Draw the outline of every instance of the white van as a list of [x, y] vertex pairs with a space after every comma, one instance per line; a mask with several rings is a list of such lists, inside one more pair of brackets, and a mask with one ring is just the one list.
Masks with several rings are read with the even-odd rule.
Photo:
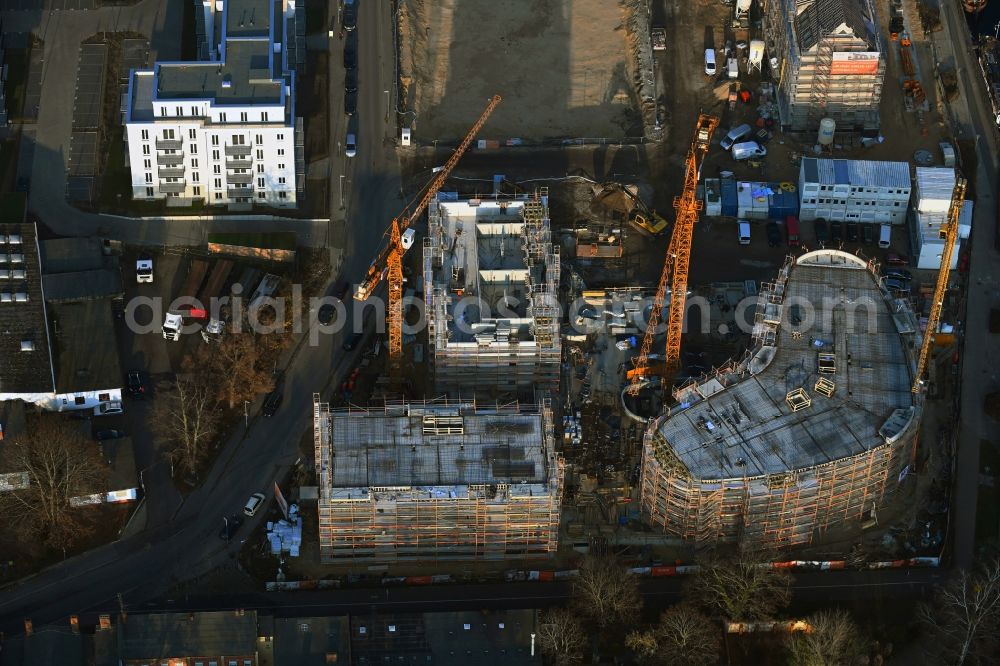
[[727, 73], [729, 79], [738, 79], [739, 73], [738, 62], [736, 58], [729, 58], [727, 62]]
[[713, 76], [717, 73], [716, 58], [716, 54], [714, 49], [706, 49], [704, 56], [705, 74], [709, 76]]
[[745, 220], [738, 220], [738, 236], [740, 245], [750, 245], [750, 223]]
[[731, 149], [733, 159], [738, 161], [758, 157], [762, 157], [766, 156], [767, 152], [766, 148], [753, 141], [734, 144]]
[[887, 224], [880, 224], [880, 232], [878, 246], [883, 249], [889, 248], [891, 244], [891, 225]]
[[750, 135], [752, 128], [749, 124], [745, 124], [745, 123], [731, 129], [721, 141], [720, 145], [723, 150], [730, 150], [734, 144], [738, 142], [742, 139]]

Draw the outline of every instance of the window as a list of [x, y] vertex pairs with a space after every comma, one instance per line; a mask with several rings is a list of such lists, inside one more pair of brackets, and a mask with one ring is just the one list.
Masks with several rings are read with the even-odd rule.
[[260, 191], [256, 194], [259, 199], [263, 199], [266, 197], [266, 193], [264, 191]]
[[199, 173], [197, 172], [193, 172], [192, 175], [192, 182], [199, 182], [200, 178], [199, 177]]
[[224, 123], [227, 121], [226, 114], [225, 112], [221, 112], [223, 113], [220, 113], [220, 121]]
[[167, 112], [166, 108], [161, 106], [160, 109], [160, 113], [161, 117], [166, 117], [167, 113]]
[[150, 146], [148, 145], [143, 145], [143, 154], [145, 155], [149, 155], [150, 153]]
[[175, 133], [173, 129], [164, 129], [163, 132], [163, 138], [166, 139], [174, 139], [175, 137]]
[[[197, 106], [192, 106], [191, 109], [191, 115], [194, 116], [198, 116], [199, 114], [199, 110]], [[192, 136], [193, 139], [194, 137], [194, 131], [196, 130], [191, 130]]]
[[152, 183], [152, 175], [150, 172], [146, 172], [145, 175], [145, 182], [150, 183]]
[[152, 187], [146, 187], [146, 196], [149, 197], [153, 197], [154, 195], [154, 191]]
[[217, 164], [213, 166], [213, 172], [216, 174], [221, 174], [221, 166]]
[[263, 150], [259, 149], [256, 152], [256, 156], [258, 160], [263, 159], [264, 157]]
[[262, 164], [257, 164], [257, 172], [260, 173], [264, 173], [264, 165]]
[[277, 148], [277, 155], [280, 156], [284, 156], [285, 152], [283, 148], [279, 148], [278, 150]]
[[83, 405], [87, 402], [86, 401], [85, 397], [81, 396], [76, 396], [74, 399], [74, 404], [77, 405]]
[[184, 115], [183, 111], [183, 107], [177, 105], [176, 110], [176, 115], [178, 116], [182, 116]]
[[279, 141], [283, 141], [283, 135], [282, 133], [278, 133], [277, 136], [277, 140]]
[[286, 180], [284, 176], [278, 178], [279, 185], [280, 184], [285, 184]]
[[283, 163], [279, 163], [276, 167], [280, 170], [284, 170], [285, 169], [285, 165]]
[[264, 178], [258, 178], [257, 181], [257, 185], [260, 189], [265, 187], [265, 182]]
[[198, 166], [198, 160], [193, 158], [192, 160], [191, 158], [191, 165], [193, 168], [197, 168]]
[[214, 184], [215, 188], [221, 188], [221, 179], [217, 178], [214, 180]]
[[279, 191], [278, 193], [278, 197], [281, 199], [286, 199], [287, 197], [287, 193], [284, 191]]
[[219, 192], [215, 192], [215, 198], [216, 200], [220, 200], [222, 198], [222, 194]]
[[144, 129], [142, 130], [141, 131], [141, 139], [144, 140], [148, 140], [149, 138], [149, 134], [148, 130]]
[[193, 195], [196, 196], [200, 196], [201, 192], [201, 190], [200, 186], [194, 186], [193, 189]]
[[212, 159], [214, 160], [218, 160], [220, 159], [218, 150], [213, 150], [212, 153]]
[[151, 169], [151, 160], [149, 159], [145, 159], [144, 158], [143, 163], [145, 169]]
[[191, 145], [190, 143], [190, 153], [193, 154], [197, 154], [197, 144], [192, 143]]
[[264, 123], [268, 121], [268, 112], [264, 110], [261, 114], [261, 119]]
[[219, 144], [219, 139], [218, 135], [213, 135], [211, 138], [211, 145], [216, 146], [220, 145]]
[[241, 122], [245, 122], [244, 123], [248, 121], [248, 113], [246, 112], [241, 112], [240, 117]]
[[256, 143], [258, 144], [262, 144], [263, 142], [263, 138], [261, 134], [257, 134], [255, 138]]
[[233, 145], [246, 145], [245, 140], [245, 135], [233, 135], [232, 139]]

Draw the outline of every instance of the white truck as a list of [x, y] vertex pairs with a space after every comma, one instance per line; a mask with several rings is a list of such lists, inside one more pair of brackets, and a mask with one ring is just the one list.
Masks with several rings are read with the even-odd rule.
[[153, 283], [154, 279], [153, 265], [153, 261], [150, 255], [144, 253], [139, 255], [136, 264], [136, 282], [140, 284], [143, 283]]
[[[196, 259], [191, 262], [187, 277], [178, 298], [195, 299], [208, 268], [208, 262]], [[185, 315], [188, 314], [188, 308], [182, 309], [172, 309], [166, 314], [162, 328], [162, 334], [165, 339], [175, 341], [179, 340], [184, 322]]]

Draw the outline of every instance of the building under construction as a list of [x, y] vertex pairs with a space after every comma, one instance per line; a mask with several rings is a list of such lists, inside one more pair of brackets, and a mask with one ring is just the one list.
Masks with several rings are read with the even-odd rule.
[[360, 557], [380, 564], [400, 561], [535, 558], [550, 556], [557, 548], [564, 474], [564, 462], [555, 452], [552, 410], [547, 402], [529, 408], [516, 403], [485, 406], [481, 403], [436, 401], [387, 404], [382, 408], [332, 410], [314, 394], [314, 440], [317, 475], [320, 555], [324, 563], [349, 562]]
[[856, 131], [879, 128], [879, 107], [886, 64], [882, 44], [877, 28], [878, 22], [875, 8], [871, 0], [770, 0], [764, 4], [764, 35], [772, 76], [778, 83], [777, 99], [783, 131], [815, 131], [823, 118], [832, 118], [842, 130]]
[[550, 394], [558, 390], [560, 355], [558, 292], [560, 264], [558, 248], [553, 246], [549, 221], [547, 189], [530, 196], [511, 199], [446, 200], [442, 195], [428, 207], [429, 229], [424, 241], [423, 272], [429, 347], [437, 391], [455, 394], [491, 393], [511, 395], [540, 391]]
[[755, 313], [752, 348], [742, 360], [674, 391], [677, 405], [651, 423], [644, 436], [640, 497], [642, 517], [655, 528], [697, 544], [736, 541], [774, 547], [808, 544], [831, 525], [873, 516], [908, 474], [921, 417], [921, 399], [911, 391], [915, 362], [911, 349], [919, 347], [916, 319], [905, 301], [892, 299], [882, 286], [877, 264], [839, 250], [818, 250], [787, 262], [774, 283], [762, 285]]

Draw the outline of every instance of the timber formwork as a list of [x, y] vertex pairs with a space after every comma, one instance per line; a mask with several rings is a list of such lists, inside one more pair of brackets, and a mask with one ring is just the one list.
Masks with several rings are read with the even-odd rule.
[[[886, 66], [884, 42], [878, 34], [833, 33], [832, 29], [845, 22], [857, 26], [858, 33], [864, 31], [861, 20], [841, 21], [844, 16], [876, 16], [875, 5], [868, 0], [768, 0], [764, 5], [764, 35], [768, 56], [777, 60], [777, 71], [771, 72], [778, 86], [777, 98], [781, 122], [786, 131], [816, 131], [822, 118], [833, 118], [839, 129], [848, 131], [877, 128], [879, 124], [879, 109]], [[878, 53], [876, 71], [849, 70], [846, 65], [839, 65], [841, 71], [834, 73], [834, 60], [837, 53]], [[879, 21], [875, 18], [871, 23], [876, 27]]]
[[[376, 563], [422, 560], [463, 560], [536, 558], [550, 556], [557, 550], [560, 509], [565, 471], [563, 459], [555, 454], [552, 411], [547, 401], [529, 408], [514, 404], [486, 408], [472, 403], [400, 403], [381, 410], [340, 410], [333, 412], [314, 395], [314, 438], [320, 494], [318, 507], [320, 554], [324, 562], [335, 563], [360, 558]], [[371, 418], [374, 428], [386, 427], [382, 436], [361, 423]], [[372, 485], [356, 485], [361, 478], [372, 479]], [[344, 459], [356, 458], [363, 471]], [[369, 435], [357, 437], [361, 427]]]
[[549, 220], [547, 188], [542, 188], [532, 196], [510, 201], [434, 202], [429, 209], [429, 232], [423, 243], [424, 283], [429, 348], [435, 385], [439, 391], [460, 394], [475, 392], [480, 395], [495, 393], [553, 392], [558, 390], [561, 353], [558, 296], [560, 261], [558, 247], [553, 245]]

